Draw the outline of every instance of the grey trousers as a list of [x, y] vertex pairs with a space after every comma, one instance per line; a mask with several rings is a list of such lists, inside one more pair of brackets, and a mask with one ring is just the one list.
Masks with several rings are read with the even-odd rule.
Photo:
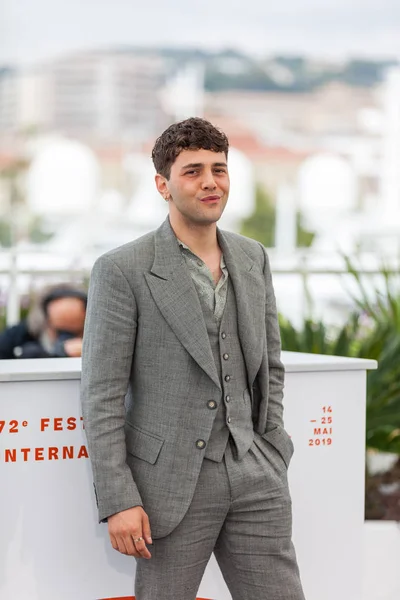
[[291, 503], [287, 480], [286, 466], [277, 450], [264, 439], [255, 434], [255, 439], [249, 451], [241, 461], [235, 461], [229, 443], [222, 463], [217, 463], [204, 459], [193, 500], [183, 519], [173, 532], [164, 538], [154, 540], [151, 550], [152, 556], [150, 560], [138, 559], [137, 564], [135, 590], [136, 600], [194, 600], [210, 556], [214, 553], [233, 600], [304, 600], [292, 539]]

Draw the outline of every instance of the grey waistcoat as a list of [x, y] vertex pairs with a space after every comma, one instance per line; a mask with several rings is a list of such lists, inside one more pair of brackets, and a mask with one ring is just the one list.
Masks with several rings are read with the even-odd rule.
[[209, 337], [211, 347], [223, 391], [220, 401], [216, 407], [214, 401], [209, 401], [209, 410], [217, 410], [211, 434], [205, 452], [205, 458], [221, 463], [230, 434], [233, 442], [236, 457], [239, 461], [249, 449], [253, 441], [254, 433], [253, 428], [250, 396], [248, 388], [246, 367], [242, 352], [238, 333], [236, 300], [233, 286], [230, 278], [228, 278], [228, 288], [226, 304], [220, 324], [218, 323], [210, 309], [200, 301]]

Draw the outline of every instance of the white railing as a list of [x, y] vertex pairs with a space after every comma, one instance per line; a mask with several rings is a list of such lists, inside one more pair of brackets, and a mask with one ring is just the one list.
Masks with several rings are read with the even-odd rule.
[[[357, 294], [354, 277], [349, 274], [343, 255], [335, 254], [318, 254], [310, 249], [297, 251], [293, 254], [283, 255], [270, 248], [269, 253], [279, 310], [290, 318], [290, 307], [296, 304], [295, 312], [300, 318], [315, 316], [320, 297], [324, 296], [325, 302], [339, 305], [344, 317], [354, 303], [351, 297]], [[30, 292], [50, 283], [64, 282], [81, 283], [89, 278], [91, 268], [96, 256], [86, 256], [83, 264], [72, 268], [70, 258], [63, 254], [51, 255], [52, 260], [63, 264], [62, 267], [40, 266], [41, 258], [50, 257], [45, 253], [38, 252], [36, 266], [32, 266], [32, 254], [19, 252], [18, 254], [2, 251], [0, 255], [0, 292], [5, 302], [6, 324], [10, 325], [19, 321], [21, 298]], [[352, 259], [367, 288], [382, 287], [382, 264], [388, 273], [394, 276], [398, 275], [400, 270], [398, 257], [382, 257], [372, 254], [363, 254]], [[24, 258], [28, 259], [29, 266], [24, 266]]]

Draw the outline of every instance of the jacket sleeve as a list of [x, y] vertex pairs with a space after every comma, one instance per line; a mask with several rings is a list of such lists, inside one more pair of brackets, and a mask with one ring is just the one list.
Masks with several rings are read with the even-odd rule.
[[82, 359], [81, 399], [85, 428], [92, 468], [100, 522], [115, 513], [143, 504], [130, 469], [126, 462], [125, 426], [125, 397], [128, 388], [137, 327], [137, 310], [133, 292], [126, 278], [118, 266], [110, 257], [104, 255], [97, 260], [92, 270], [84, 335]]
[[266, 430], [268, 431], [278, 426], [283, 427], [283, 394], [285, 375], [285, 371], [284, 366], [281, 360], [281, 342], [276, 303], [269, 261], [267, 253], [262, 245], [264, 256], [264, 271], [266, 293], [265, 308], [265, 316], [267, 347], [268, 369], [269, 376], [268, 385], [269, 394], [268, 397], [268, 413]]
[[18, 345], [19, 337], [19, 325], [7, 328], [0, 333], [0, 359], [14, 359], [15, 357], [13, 350], [14, 350], [14, 347]]
[[[0, 334], [0, 359], [33, 358], [49, 357], [50, 356], [44, 349], [40, 343], [30, 333], [26, 321], [24, 320], [19, 323], [3, 330]], [[23, 348], [25, 344], [30, 346], [30, 355], [24, 357]]]

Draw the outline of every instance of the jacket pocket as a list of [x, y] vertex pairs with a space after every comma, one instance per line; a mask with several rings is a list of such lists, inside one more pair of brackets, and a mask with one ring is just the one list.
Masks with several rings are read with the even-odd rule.
[[275, 450], [279, 453], [287, 467], [289, 466], [294, 450], [293, 442], [283, 427], [278, 426], [270, 431], [265, 432], [262, 436], [267, 442], [273, 446]]
[[145, 431], [126, 421], [125, 436], [126, 434], [126, 444], [127, 452], [138, 458], [139, 458], [151, 464], [155, 464], [165, 440], [158, 435]]

